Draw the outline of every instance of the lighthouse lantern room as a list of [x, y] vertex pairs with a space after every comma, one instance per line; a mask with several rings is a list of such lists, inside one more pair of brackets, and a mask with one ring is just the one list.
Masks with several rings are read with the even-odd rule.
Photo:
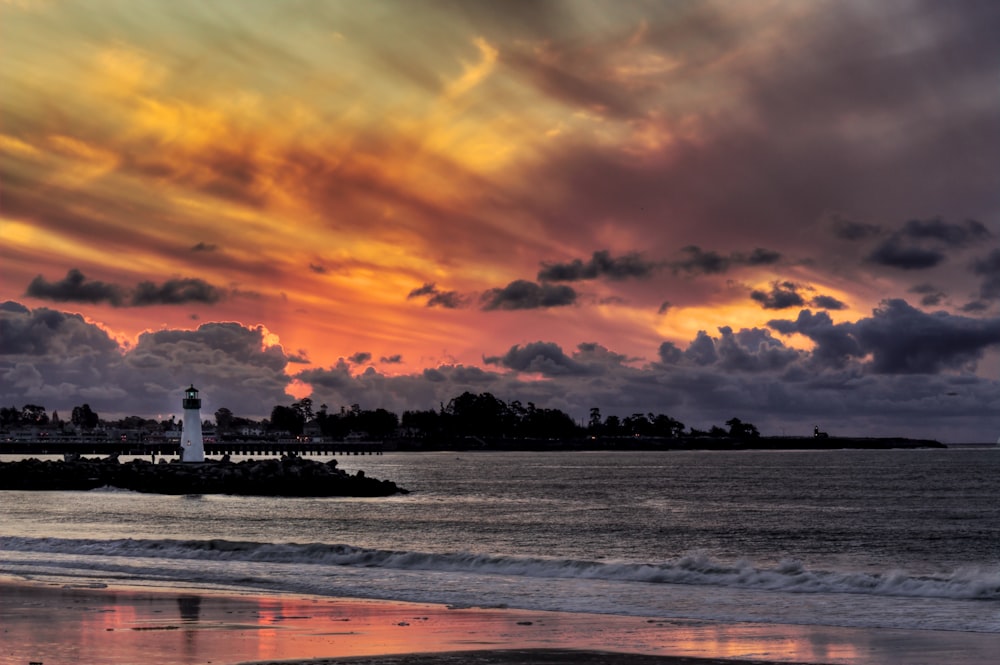
[[181, 460], [185, 462], [204, 462], [204, 449], [200, 415], [201, 401], [198, 390], [192, 385], [184, 393], [184, 397], [182, 401], [183, 412]]

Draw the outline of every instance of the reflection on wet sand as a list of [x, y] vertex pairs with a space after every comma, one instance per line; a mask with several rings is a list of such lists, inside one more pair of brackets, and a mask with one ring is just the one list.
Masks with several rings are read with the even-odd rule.
[[938, 653], [952, 665], [990, 664], [998, 644], [996, 635], [962, 633], [954, 635], [932, 631], [888, 631], [759, 624], [725, 624], [703, 621], [517, 611], [501, 609], [450, 609], [440, 606], [345, 599], [234, 596], [206, 594], [48, 587], [35, 584], [1, 584], [0, 589], [0, 624], [3, 628], [1, 660], [13, 663], [43, 662], [47, 665], [84, 662], [111, 665], [161, 665], [228, 664], [245, 662], [502, 649], [583, 649], [624, 653], [779, 662], [861, 664], [887, 661], [904, 665], [927, 661], [928, 654]]

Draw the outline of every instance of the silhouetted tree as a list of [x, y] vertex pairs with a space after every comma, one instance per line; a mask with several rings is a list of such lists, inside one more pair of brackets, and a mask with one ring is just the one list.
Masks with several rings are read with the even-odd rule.
[[462, 435], [496, 436], [506, 434], [505, 427], [509, 411], [507, 405], [490, 393], [486, 392], [476, 395], [466, 391], [461, 395], [451, 400], [445, 408], [445, 413], [451, 416], [451, 423], [456, 433]]
[[270, 423], [270, 429], [273, 431], [286, 431], [296, 436], [301, 435], [304, 424], [304, 419], [301, 412], [292, 407], [288, 406], [277, 405], [272, 408]]
[[49, 419], [44, 406], [31, 404], [25, 404], [21, 411], [21, 420], [22, 424], [36, 426], [42, 426], [48, 423]]
[[357, 414], [355, 427], [356, 431], [366, 432], [369, 435], [376, 438], [385, 438], [394, 434], [399, 425], [399, 420], [397, 415], [382, 408], [378, 408], [373, 411], [364, 410]]
[[0, 408], [0, 425], [7, 427], [16, 426], [20, 424], [21, 415], [21, 411], [12, 405], [11, 407], [4, 407]]
[[401, 423], [402, 427], [418, 433], [421, 437], [428, 438], [442, 435], [444, 415], [436, 410], [428, 410], [414, 411], [408, 410], [403, 413]]
[[71, 421], [74, 425], [86, 430], [92, 430], [100, 423], [98, 415], [91, 408], [87, 403], [73, 408], [71, 415]]
[[596, 436], [601, 433], [602, 426], [600, 409], [597, 407], [591, 407], [589, 417], [587, 428], [588, 432], [591, 436]]
[[232, 428], [234, 416], [231, 410], [225, 407], [221, 407], [214, 413], [217, 428], [220, 433], [227, 432]]
[[311, 398], [306, 397], [292, 404], [292, 408], [301, 416], [303, 423], [311, 421], [314, 417], [313, 410], [313, 402]]
[[664, 414], [658, 414], [652, 420], [652, 427], [655, 435], [668, 438], [677, 438], [681, 436], [685, 428], [684, 424], [677, 420]]
[[734, 438], [743, 439], [759, 437], [759, 433], [756, 427], [749, 423], [744, 423], [738, 418], [733, 417], [725, 423], [729, 428], [729, 435]]

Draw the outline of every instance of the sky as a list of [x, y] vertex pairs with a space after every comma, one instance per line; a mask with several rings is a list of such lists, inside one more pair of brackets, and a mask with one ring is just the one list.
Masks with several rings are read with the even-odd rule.
[[63, 415], [85, 402], [103, 417], [179, 415], [183, 388], [199, 387], [207, 417], [221, 406], [255, 419], [303, 397], [338, 408], [436, 409], [466, 390], [566, 411], [583, 423], [594, 406], [605, 416], [662, 412], [701, 430], [738, 416], [766, 434], [917, 436], [951, 442], [996, 440], [1000, 430], [1000, 4], [990, 0], [784, 1], [294, 1], [0, 0], [0, 405], [40, 404]]

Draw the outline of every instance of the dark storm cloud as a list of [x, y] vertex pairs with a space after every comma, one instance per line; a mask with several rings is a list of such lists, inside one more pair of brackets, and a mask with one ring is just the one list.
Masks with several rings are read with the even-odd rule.
[[484, 293], [481, 297], [482, 309], [487, 311], [500, 310], [512, 310], [539, 309], [572, 305], [576, 302], [577, 294], [572, 288], [564, 285], [540, 284], [524, 280], [515, 280], [505, 287], [492, 289]]
[[825, 366], [840, 368], [853, 359], [871, 358], [865, 363], [875, 374], [933, 374], [948, 370], [969, 369], [982, 357], [985, 351], [1000, 344], [1000, 319], [974, 319], [940, 312], [929, 314], [914, 308], [902, 300], [888, 300], [868, 318], [852, 323], [835, 324], [825, 312], [814, 314], [806, 310], [802, 311], [796, 321], [772, 320], [767, 325], [784, 334], [798, 332], [813, 340], [817, 346], [812, 353], [813, 358]]
[[466, 306], [468, 302], [468, 297], [464, 296], [456, 291], [442, 291], [437, 288], [435, 283], [426, 283], [422, 286], [413, 290], [407, 295], [407, 299], [413, 299], [428, 296], [426, 307], [442, 307], [448, 309], [458, 309]]
[[686, 247], [681, 250], [687, 257], [672, 264], [675, 270], [679, 270], [692, 274], [718, 274], [727, 271], [731, 261], [714, 251], [703, 251], [700, 247], [691, 245]]
[[779, 252], [758, 247], [748, 254], [740, 252], [732, 252], [728, 256], [724, 256], [715, 251], [706, 251], [695, 245], [685, 246], [681, 251], [685, 256], [681, 259], [670, 264], [675, 272], [684, 272], [692, 275], [703, 274], [708, 275], [726, 273], [732, 266], [753, 266], [772, 265], [779, 262], [782, 256]]
[[[789, 281], [779, 282], [772, 282], [770, 291], [753, 290], [750, 295], [751, 299], [759, 302], [764, 309], [786, 309], [794, 307], [801, 307], [806, 305], [806, 301], [799, 292], [800, 289], [815, 290], [809, 286], [803, 286]], [[831, 296], [823, 295], [817, 295], [808, 302], [813, 306], [821, 309], [834, 310], [842, 310], [847, 308], [846, 304]]]
[[735, 334], [729, 326], [719, 327], [721, 337], [716, 344], [720, 367], [725, 371], [734, 372], [763, 372], [780, 370], [799, 359], [800, 352], [785, 347], [780, 341], [772, 337], [767, 329], [742, 329]]
[[949, 223], [939, 218], [924, 220], [909, 220], [898, 233], [903, 237], [916, 240], [925, 239], [937, 241], [951, 247], [959, 247], [966, 246], [972, 243], [989, 239], [992, 235], [983, 223], [973, 220], [967, 220], [962, 223]]
[[220, 300], [223, 295], [221, 291], [203, 280], [195, 278], [182, 278], [169, 280], [160, 285], [147, 281], [140, 282], [136, 287], [132, 295], [130, 305], [137, 307], [156, 305], [168, 305], [192, 303], [199, 303], [212, 304]]
[[758, 290], [753, 290], [750, 295], [752, 299], [760, 302], [764, 309], [784, 309], [792, 307], [800, 307], [804, 305], [805, 301], [797, 291], [798, 288], [796, 284], [789, 282], [775, 283], [772, 284], [771, 292], [766, 292]]
[[534, 342], [523, 346], [515, 345], [503, 357], [484, 357], [484, 363], [496, 365], [521, 372], [538, 373], [547, 376], [581, 375], [589, 373], [589, 369], [567, 356], [558, 345], [548, 342]]
[[364, 364], [370, 362], [372, 358], [372, 354], [368, 352], [358, 352], [348, 357], [348, 361], [354, 364]]
[[906, 270], [919, 270], [931, 268], [936, 266], [945, 260], [945, 254], [939, 250], [904, 245], [900, 239], [892, 238], [879, 245], [868, 257], [868, 261], [880, 265]]
[[996, 249], [984, 258], [975, 260], [971, 267], [973, 274], [982, 278], [980, 289], [980, 297], [985, 300], [995, 300], [1000, 299], [1000, 249]]
[[711, 337], [706, 331], [700, 331], [684, 351], [671, 342], [662, 342], [658, 353], [660, 363], [665, 366], [692, 366], [704, 368], [715, 368], [724, 372], [758, 373], [779, 371], [802, 358], [801, 352], [786, 347], [767, 330], [758, 328], [742, 329], [736, 332], [729, 325], [718, 328], [721, 338]]
[[537, 277], [539, 281], [574, 281], [589, 280], [605, 277], [611, 280], [622, 280], [630, 278], [647, 278], [660, 266], [656, 263], [643, 260], [637, 252], [629, 253], [616, 258], [607, 250], [594, 251], [592, 258], [585, 262], [579, 259], [563, 264], [544, 264]]
[[921, 304], [926, 307], [931, 307], [938, 306], [945, 298], [945, 293], [930, 284], [919, 284], [908, 290], [910, 292], [921, 296]]
[[876, 264], [907, 270], [917, 270], [935, 267], [947, 258], [944, 250], [961, 248], [987, 240], [993, 236], [982, 223], [974, 220], [967, 220], [962, 223], [950, 223], [938, 218], [925, 220], [910, 220], [876, 247], [868, 257], [869, 261]]
[[409, 299], [415, 298], [428, 295], [433, 295], [438, 293], [435, 283], [426, 283], [418, 288], [411, 290], [407, 297]]
[[114, 306], [119, 306], [124, 302], [125, 290], [119, 286], [98, 281], [88, 281], [80, 270], [74, 268], [69, 270], [65, 278], [56, 282], [49, 282], [41, 275], [36, 276], [28, 286], [25, 295], [31, 297], [58, 302], [98, 303], [106, 302]]
[[297, 353], [291, 354], [286, 355], [287, 362], [297, 364], [310, 364], [311, 361], [307, 352], [303, 349], [299, 349]]
[[812, 352], [812, 359], [819, 366], [839, 369], [845, 367], [850, 360], [864, 356], [860, 343], [848, 328], [835, 326], [828, 313], [822, 311], [815, 314], [808, 310], [802, 310], [795, 321], [781, 320], [770, 320], [768, 326], [783, 334], [799, 333], [811, 339], [816, 345]]
[[734, 262], [751, 266], [772, 265], [780, 261], [782, 256], [779, 252], [762, 248], [756, 248], [748, 256], [740, 253], [734, 253], [732, 259]]
[[136, 307], [193, 303], [213, 304], [223, 298], [223, 292], [203, 280], [195, 278], [181, 278], [169, 280], [159, 285], [149, 281], [140, 282], [130, 293], [125, 287], [98, 281], [89, 281], [79, 269], [70, 269], [63, 281], [49, 282], [40, 274], [29, 284], [25, 296], [59, 302], [106, 303], [116, 307], [127, 306]]
[[834, 310], [842, 310], [847, 309], [847, 305], [834, 297], [826, 295], [818, 295], [811, 300], [811, 304], [819, 309]]
[[879, 373], [936, 373], [946, 369], [968, 368], [981, 358], [987, 348], [1000, 344], [1000, 319], [975, 319], [950, 315], [943, 312], [928, 314], [910, 306], [903, 300], [890, 300], [875, 312], [874, 316], [854, 324], [857, 337], [862, 347], [872, 354], [872, 370]]

